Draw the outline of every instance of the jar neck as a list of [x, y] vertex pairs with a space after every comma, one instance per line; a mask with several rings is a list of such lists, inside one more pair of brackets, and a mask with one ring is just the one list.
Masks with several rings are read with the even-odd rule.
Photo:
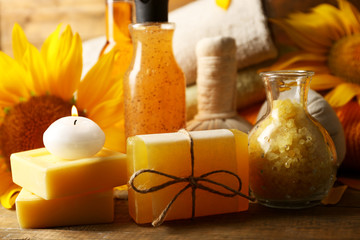
[[307, 111], [307, 101], [311, 78], [313, 76], [313, 72], [305, 71], [275, 71], [271, 72], [261, 73], [260, 75], [263, 79], [266, 91], [267, 100], [268, 104], [268, 110], [272, 109], [274, 101], [278, 100], [282, 100], [289, 99], [299, 104]]
[[130, 0], [106, 0], [106, 37], [108, 42], [116, 42], [131, 41], [131, 39], [128, 27], [133, 21], [133, 2]]
[[134, 49], [137, 49], [135, 53], [136, 54], [143, 51], [168, 52], [172, 54], [172, 43], [173, 35], [175, 27], [175, 24], [171, 23], [158, 23], [141, 23], [133, 24], [129, 25], [129, 27], [133, 42], [134, 46]]

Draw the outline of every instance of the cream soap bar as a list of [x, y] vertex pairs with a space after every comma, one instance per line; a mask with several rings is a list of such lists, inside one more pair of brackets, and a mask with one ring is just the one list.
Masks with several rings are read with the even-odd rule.
[[66, 160], [58, 158], [52, 155], [44, 148], [16, 153], [11, 155], [11, 165], [13, 181], [20, 186], [47, 200], [57, 198], [75, 195], [82, 193], [112, 188], [121, 185], [126, 184], [128, 180], [127, 177], [126, 155], [125, 154], [109, 150], [104, 148], [98, 153], [92, 157], [88, 158], [73, 160]]
[[86, 224], [108, 223], [113, 221], [114, 217], [114, 206], [113, 193], [112, 189], [104, 191], [68, 197], [49, 200], [45, 200], [30, 192], [24, 189], [22, 189], [16, 200], [16, 208], [18, 221], [21, 228], [40, 228], [75, 225]]

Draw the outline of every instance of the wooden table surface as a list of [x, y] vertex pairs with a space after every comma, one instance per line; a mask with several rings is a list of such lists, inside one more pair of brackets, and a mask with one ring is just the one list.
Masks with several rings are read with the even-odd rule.
[[116, 200], [115, 215], [115, 221], [111, 224], [77, 226], [48, 229], [20, 229], [17, 222], [15, 210], [0, 209], [0, 239], [21, 239], [25, 240], [36, 239], [302, 239], [360, 239], [360, 190], [347, 189], [342, 199], [337, 205], [327, 206], [321, 206], [300, 210], [283, 210], [267, 208], [255, 203], [250, 204], [249, 210], [245, 212], [198, 218], [191, 220], [183, 220], [166, 222], [158, 228], [154, 228], [149, 225], [139, 226], [132, 221], [128, 213], [126, 200]]

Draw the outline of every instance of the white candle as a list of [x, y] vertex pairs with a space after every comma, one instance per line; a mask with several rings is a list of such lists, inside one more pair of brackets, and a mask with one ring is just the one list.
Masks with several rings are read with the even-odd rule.
[[76, 159], [90, 157], [94, 155], [102, 149], [105, 141], [105, 134], [97, 124], [88, 118], [78, 116], [76, 108], [73, 105], [72, 116], [64, 117], [57, 120], [49, 126], [49, 128], [43, 133], [43, 141], [46, 148], [51, 154], [64, 159]]

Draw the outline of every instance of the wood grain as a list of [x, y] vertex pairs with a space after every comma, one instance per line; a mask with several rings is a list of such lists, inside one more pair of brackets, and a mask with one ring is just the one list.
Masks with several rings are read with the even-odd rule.
[[14, 23], [18, 23], [24, 29], [29, 41], [39, 48], [48, 35], [61, 23], [65, 25], [70, 24], [74, 32], [78, 32], [84, 41], [85, 40], [105, 34], [105, 0], [26, 0], [1, 0], [0, 5], [0, 20], [1, 42], [1, 50], [12, 56], [11, 39], [11, 34]]
[[[75, 32], [79, 33], [83, 41], [105, 35], [105, 0], [20, 0], [0, 0], [0, 49], [12, 57], [11, 34], [13, 26], [16, 22], [24, 29], [29, 41], [37, 47], [40, 48], [47, 36], [61, 23], [65, 25], [69, 24]], [[174, 10], [194, 0], [171, 0], [169, 3], [169, 10]]]
[[360, 191], [348, 189], [339, 204], [335, 206], [319, 206], [312, 208], [300, 210], [284, 210], [267, 208], [256, 204], [251, 204], [247, 212], [197, 218], [193, 220], [182, 220], [167, 222], [155, 229], [149, 225], [140, 226], [134, 223], [128, 214], [126, 200], [116, 200], [115, 221], [111, 224], [77, 226], [48, 229], [19, 229], [15, 211], [0, 209], [0, 239], [205, 239], [300, 239], [359, 239], [360, 229]]
[[[0, 50], [12, 56], [11, 34], [14, 23], [19, 23], [22, 27], [28, 37], [29, 41], [39, 48], [45, 39], [56, 27], [59, 23], [70, 24], [73, 30], [79, 33], [82, 39], [85, 40], [105, 35], [105, 0], [12, 0], [0, 0]], [[312, 7], [324, 2], [337, 5], [337, 0], [262, 0], [265, 12], [268, 17], [274, 18], [285, 17], [291, 12], [298, 11], [307, 11]], [[170, 0], [169, 7], [170, 11], [180, 7], [194, 0]], [[360, 0], [348, 0], [358, 8], [360, 8]], [[275, 27], [275, 36], [280, 35], [279, 30]]]

